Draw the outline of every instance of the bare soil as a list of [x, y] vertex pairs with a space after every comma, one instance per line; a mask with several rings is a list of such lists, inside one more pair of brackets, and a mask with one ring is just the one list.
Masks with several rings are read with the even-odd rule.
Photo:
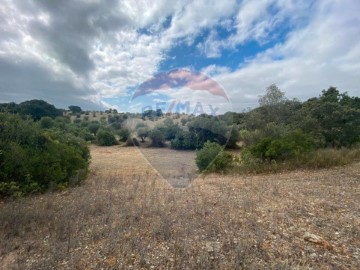
[[[107, 148], [92, 146], [91, 150], [92, 156], [91, 175], [82, 186], [69, 189], [61, 193], [50, 193], [0, 203], [0, 269], [9, 269], [360, 269], [360, 163], [328, 170], [287, 172], [281, 174], [236, 176], [212, 175], [196, 178], [188, 188], [174, 188], [158, 174], [157, 170], [176, 176], [178, 172], [167, 165], [166, 160], [173, 158], [189, 167], [191, 155], [187, 152], [173, 152], [180, 156], [170, 157], [171, 152], [164, 152], [165, 161], [159, 158], [153, 163], [158, 165], [156, 170], [146, 161], [142, 153], [137, 148], [116, 146]], [[149, 149], [148, 156], [156, 155]]]

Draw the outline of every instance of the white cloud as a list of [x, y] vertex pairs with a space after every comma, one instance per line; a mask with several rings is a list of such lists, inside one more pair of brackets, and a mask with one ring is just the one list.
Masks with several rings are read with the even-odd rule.
[[[215, 58], [230, 50], [239, 50], [251, 40], [263, 44], [277, 39], [278, 29], [285, 25], [291, 30], [283, 42], [241, 64], [241, 68], [231, 72], [226, 64], [205, 66], [201, 71], [216, 78], [229, 93], [238, 109], [257, 104], [257, 97], [270, 83], [276, 83], [291, 96], [307, 98], [332, 84], [355, 95], [359, 84], [360, 64], [359, 22], [360, 2], [353, 0], [337, 1], [267, 0], [189, 1], [185, 0], [167, 1], [132, 1], [128, 0], [120, 1], [101, 0], [97, 1], [36, 1], [4, 0], [0, 8], [0, 66], [4, 71], [0, 76], [0, 101], [20, 101], [31, 98], [42, 98], [63, 106], [78, 102], [85, 104], [94, 103], [100, 106], [108, 106], [104, 99], [128, 95], [128, 89], [134, 87], [158, 72], [161, 63], [170, 49], [183, 42], [193, 44], [196, 38], [208, 32], [203, 43], [197, 44], [197, 48], [207, 57]], [[230, 32], [227, 38], [221, 40], [218, 27]], [[183, 56], [177, 55], [175, 61]]]
[[324, 89], [331, 85], [336, 86], [343, 91], [347, 91], [352, 95], [360, 95], [360, 64], [360, 21], [358, 17], [360, 9], [360, 3], [348, 0], [349, 1], [323, 1], [318, 3], [310, 22], [305, 28], [293, 31], [285, 42], [274, 47], [259, 55], [241, 68], [233, 72], [229, 72], [215, 77], [222, 84], [232, 98], [235, 109], [240, 110], [244, 109], [250, 104], [254, 105], [258, 102], [256, 96], [262, 93], [268, 85], [275, 83], [291, 97], [297, 97], [303, 99], [318, 95]]

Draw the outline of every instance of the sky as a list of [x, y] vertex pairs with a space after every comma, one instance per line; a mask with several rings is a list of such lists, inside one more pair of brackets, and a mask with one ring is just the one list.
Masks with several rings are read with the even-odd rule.
[[[66, 108], [70, 105], [78, 105], [87, 110], [97, 110], [111, 107], [123, 111], [137, 112], [149, 104], [167, 106], [173, 101], [184, 102], [189, 101], [195, 107], [200, 101], [204, 109], [214, 103], [224, 111], [228, 110], [241, 111], [257, 106], [259, 97], [269, 85], [276, 84], [288, 97], [302, 100], [319, 95], [323, 89], [336, 85], [340, 91], [346, 91], [352, 96], [360, 96], [360, 1], [356, 0], [205, 0], [154, 0], [71, 0], [2, 0], [0, 7], [0, 102], [19, 102], [32, 99], [43, 99], [61, 108]], [[184, 87], [155, 91], [146, 97], [131, 98], [137, 90], [145, 81], [175, 69], [180, 69], [203, 74], [220, 85], [226, 93], [227, 99], [212, 95], [210, 91], [198, 91]]]

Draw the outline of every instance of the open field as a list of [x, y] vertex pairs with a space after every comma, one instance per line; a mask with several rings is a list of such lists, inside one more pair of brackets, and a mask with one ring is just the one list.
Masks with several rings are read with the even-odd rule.
[[[80, 187], [70, 189], [60, 193], [39, 195], [0, 204], [0, 269], [265, 269], [360, 269], [360, 163], [328, 170], [310, 171], [299, 171], [270, 175], [231, 176], [211, 175], [197, 179], [186, 189], [174, 188], [159, 176], [136, 148], [115, 146], [106, 148], [91, 146], [92, 160], [91, 173], [87, 181]], [[172, 150], [164, 149], [164, 155], [158, 155], [154, 149], [145, 149], [145, 155], [151, 158], [157, 170], [170, 175], [181, 176], [181, 170], [169, 165], [171, 160], [181, 160], [184, 166], [193, 166], [192, 152], [176, 152], [179, 156], [168, 157]]]

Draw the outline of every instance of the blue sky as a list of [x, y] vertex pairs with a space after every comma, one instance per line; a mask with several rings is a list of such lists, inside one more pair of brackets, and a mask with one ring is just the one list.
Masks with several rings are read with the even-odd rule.
[[185, 1], [181, 0], [133, 1], [128, 0], [116, 1], [100, 0], [78, 1], [38, 1], [4, 0], [0, 9], [0, 102], [19, 102], [30, 99], [42, 99], [64, 108], [73, 104], [79, 105], [86, 109], [116, 108], [120, 111], [140, 111], [142, 106], [151, 103], [189, 100], [194, 104], [200, 101], [206, 104], [218, 102], [218, 106], [229, 109], [223, 101], [204, 92], [180, 88], [175, 91], [160, 91], [148, 97], [130, 100], [137, 87], [157, 74], [177, 68], [201, 72], [219, 83], [230, 97], [232, 110], [240, 111], [257, 105], [259, 95], [263, 94], [267, 86], [275, 83], [291, 98], [305, 99], [318, 95], [324, 89], [332, 85], [359, 97], [360, 73], [360, 2], [356, 0], [305, 1], [301, 0], [263, 0]]

